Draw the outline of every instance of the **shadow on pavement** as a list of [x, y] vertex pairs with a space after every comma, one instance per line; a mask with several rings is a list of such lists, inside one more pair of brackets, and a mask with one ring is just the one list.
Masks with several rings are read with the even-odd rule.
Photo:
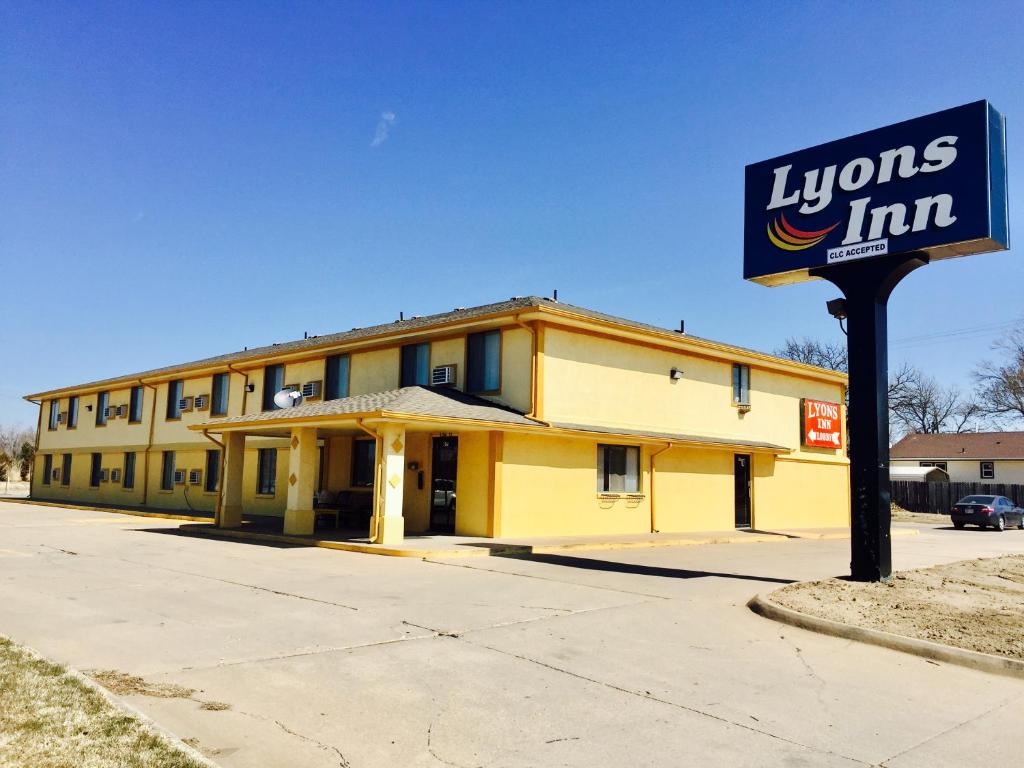
[[680, 579], [706, 578], [711, 577], [774, 583], [781, 584], [793, 584], [796, 580], [771, 577], [706, 571], [643, 565], [632, 563], [610, 561], [554, 554], [514, 554], [508, 556], [517, 559], [590, 570]]

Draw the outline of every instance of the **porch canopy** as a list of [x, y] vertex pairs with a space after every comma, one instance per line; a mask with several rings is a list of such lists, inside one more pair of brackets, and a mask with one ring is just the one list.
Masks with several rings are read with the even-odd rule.
[[613, 437], [627, 442], [743, 450], [750, 453], [788, 454], [791, 449], [766, 442], [582, 424], [544, 422], [509, 407], [450, 388], [411, 386], [392, 390], [304, 404], [293, 407], [212, 420], [189, 426], [191, 430], [222, 435], [222, 490], [216, 524], [223, 527], [241, 526], [245, 437], [289, 438], [288, 488], [283, 530], [290, 534], [312, 534], [314, 527], [313, 501], [317, 486], [318, 440], [336, 437], [370, 435], [376, 442], [370, 539], [378, 544], [400, 542], [404, 534], [403, 513], [406, 432], [448, 433], [472, 431], [511, 431], [585, 438]]

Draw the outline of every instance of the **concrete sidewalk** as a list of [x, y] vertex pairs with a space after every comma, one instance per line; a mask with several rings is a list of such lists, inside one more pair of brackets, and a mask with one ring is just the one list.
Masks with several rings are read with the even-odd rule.
[[[887, 766], [894, 768], [1013, 764], [1020, 752], [1010, 729], [993, 728], [994, 713], [1019, 711], [1024, 704], [1024, 683], [781, 626], [754, 615], [743, 605], [749, 597], [783, 583], [844, 573], [849, 560], [848, 541], [792, 539], [726, 546], [653, 547], [442, 560], [370, 557], [303, 546], [182, 536], [174, 522], [0, 502], [0, 631], [58, 661], [83, 669], [109, 669], [197, 689], [196, 698], [224, 703], [222, 711], [203, 710], [195, 700], [127, 696], [132, 704], [228, 768], [279, 766], [588, 766]], [[1024, 550], [1024, 531], [973, 532], [919, 525], [920, 535], [893, 541], [897, 568]]]

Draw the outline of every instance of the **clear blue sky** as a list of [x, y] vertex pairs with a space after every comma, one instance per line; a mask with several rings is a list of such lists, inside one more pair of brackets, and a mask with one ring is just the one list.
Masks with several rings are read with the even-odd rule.
[[[822, 304], [837, 291], [824, 283], [769, 289], [741, 280], [743, 166], [778, 154], [980, 98], [989, 98], [1008, 118], [1012, 237], [1024, 237], [1019, 201], [1024, 178], [1024, 14], [1020, 3], [457, 3], [4, 3], [0, 2], [0, 316], [3, 328], [0, 422], [35, 425], [35, 408], [19, 400], [25, 393], [288, 339], [486, 302], [558, 288], [562, 300], [671, 327], [682, 317], [695, 334], [771, 351], [790, 335], [841, 338]], [[966, 381], [965, 372], [986, 352], [995, 330], [909, 344], [898, 339], [1005, 323], [1021, 316], [1024, 267], [1012, 252], [941, 262], [913, 274], [895, 293], [890, 310], [891, 360], [916, 362], [947, 381]]]

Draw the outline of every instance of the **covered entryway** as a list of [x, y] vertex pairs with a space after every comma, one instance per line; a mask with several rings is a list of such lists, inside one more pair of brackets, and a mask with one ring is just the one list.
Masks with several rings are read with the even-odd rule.
[[432, 441], [430, 531], [437, 533], [454, 533], [455, 529], [458, 444], [458, 436], [435, 436]]

